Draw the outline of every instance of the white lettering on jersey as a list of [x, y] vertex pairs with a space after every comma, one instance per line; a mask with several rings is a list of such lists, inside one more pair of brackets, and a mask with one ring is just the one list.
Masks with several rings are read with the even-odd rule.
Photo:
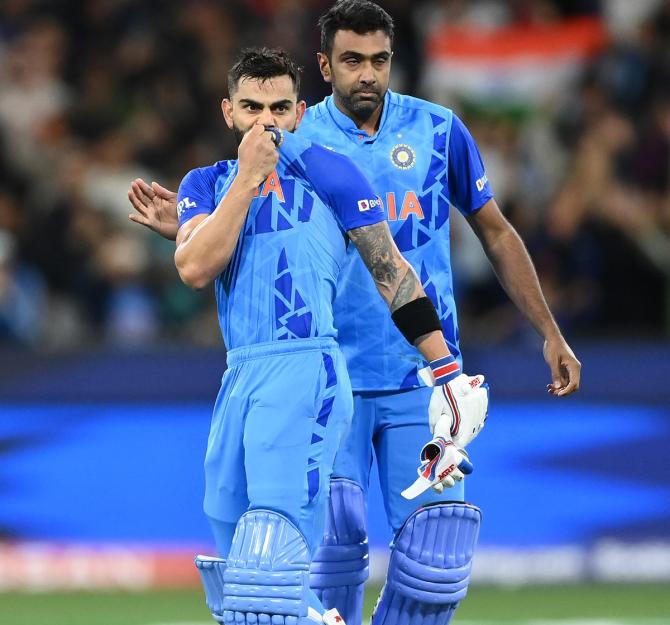
[[177, 214], [180, 218], [186, 209], [193, 208], [197, 206], [197, 202], [190, 200], [189, 196], [184, 198], [184, 199], [180, 201], [177, 205]]
[[482, 177], [476, 180], [476, 186], [478, 191], [481, 192], [484, 188], [485, 185], [488, 181], [486, 174], [485, 173]]

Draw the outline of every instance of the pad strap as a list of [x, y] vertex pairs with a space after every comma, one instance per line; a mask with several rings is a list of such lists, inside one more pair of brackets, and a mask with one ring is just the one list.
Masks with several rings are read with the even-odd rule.
[[211, 556], [197, 555], [194, 561], [199, 573], [204, 587], [205, 593], [206, 603], [214, 618], [219, 623], [224, 623], [223, 616], [224, 574], [226, 567], [226, 560]]

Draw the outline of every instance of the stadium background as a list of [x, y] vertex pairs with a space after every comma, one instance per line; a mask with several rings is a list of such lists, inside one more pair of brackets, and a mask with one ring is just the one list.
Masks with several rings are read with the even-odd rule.
[[[187, 169], [236, 154], [218, 111], [228, 66], [241, 46], [261, 43], [286, 47], [305, 67], [303, 97], [312, 104], [327, 94], [316, 67], [317, 17], [329, 3], [322, 0], [89, 0], [3, 0], [0, 4], [0, 623], [10, 625], [207, 623], [207, 617], [189, 560], [195, 550], [211, 550], [211, 539], [201, 512], [202, 460], [211, 406], [225, 362], [210, 293], [194, 293], [179, 284], [172, 262], [173, 246], [128, 222], [128, 181], [139, 176], [175, 187]], [[467, 369], [486, 372], [495, 397], [486, 431], [471, 447], [477, 470], [468, 485], [469, 498], [486, 512], [470, 596], [455, 621], [464, 624], [644, 625], [670, 623], [670, 462], [670, 10], [668, 0], [396, 1], [379, 2], [395, 16], [397, 28], [392, 87], [449, 105], [460, 114], [479, 142], [499, 204], [526, 240], [551, 306], [584, 365], [583, 389], [576, 398], [557, 403], [543, 394], [547, 378], [537, 337], [504, 296], [471, 234], [454, 211], [454, 266]], [[375, 490], [370, 505], [373, 576], [379, 581], [389, 534]]]

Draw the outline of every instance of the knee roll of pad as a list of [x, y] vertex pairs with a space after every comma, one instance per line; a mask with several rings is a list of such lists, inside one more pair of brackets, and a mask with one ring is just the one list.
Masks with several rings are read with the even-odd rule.
[[433, 625], [443, 625], [448, 624], [459, 602], [465, 597], [470, 577], [472, 557], [478, 536], [482, 512], [477, 507], [466, 504], [456, 503], [452, 504], [437, 504], [420, 509], [411, 515], [396, 537], [393, 545], [386, 584], [382, 591], [372, 619], [372, 625], [418, 625], [429, 622]]
[[355, 623], [360, 622], [364, 596], [364, 584], [369, 575], [369, 563], [366, 512], [366, 507], [362, 488], [355, 482], [342, 478], [336, 478], [331, 481], [330, 501], [323, 541], [312, 561], [310, 572], [310, 585], [327, 609], [337, 608], [347, 622]]
[[227, 560], [224, 576], [224, 587], [223, 614], [225, 623], [253, 623], [279, 625], [296, 625], [300, 617], [306, 616], [308, 612], [307, 594], [309, 589], [309, 571], [310, 555], [307, 543], [301, 532], [286, 518], [280, 514], [269, 510], [253, 510], [244, 514], [238, 523]]
[[206, 603], [214, 618], [219, 623], [223, 623], [224, 572], [226, 567], [226, 560], [215, 557], [200, 555], [196, 555], [194, 562], [199, 572], [204, 587], [205, 593]]

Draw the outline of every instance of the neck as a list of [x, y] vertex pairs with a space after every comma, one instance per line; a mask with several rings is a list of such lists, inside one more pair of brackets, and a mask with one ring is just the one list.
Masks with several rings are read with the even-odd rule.
[[365, 119], [355, 116], [351, 111], [346, 108], [336, 93], [333, 91], [333, 96], [336, 106], [341, 112], [352, 120], [360, 130], [364, 131], [369, 136], [374, 135], [378, 129], [384, 104], [384, 100], [383, 98], [378, 107]]

